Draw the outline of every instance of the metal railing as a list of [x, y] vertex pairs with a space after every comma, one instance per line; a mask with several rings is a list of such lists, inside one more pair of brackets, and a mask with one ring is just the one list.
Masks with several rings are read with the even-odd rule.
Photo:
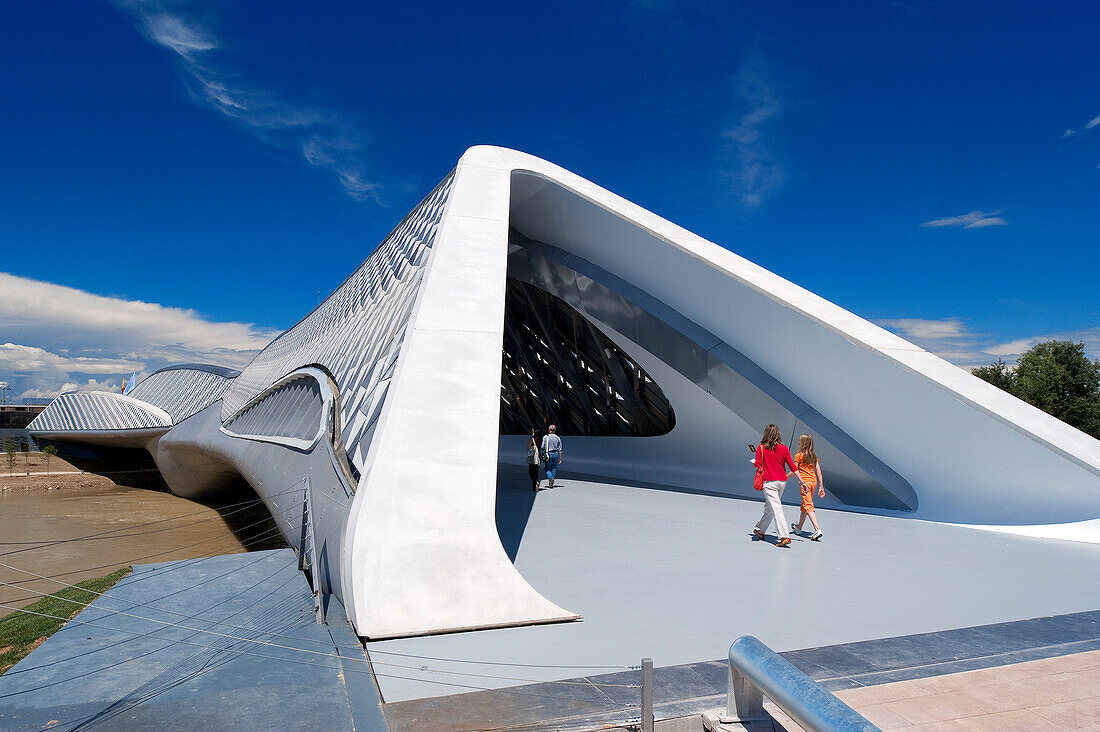
[[719, 717], [721, 723], [757, 721], [770, 718], [763, 708], [764, 694], [804, 729], [814, 732], [871, 732], [879, 729], [770, 648], [753, 636], [741, 636], [729, 648], [729, 672], [726, 714]]

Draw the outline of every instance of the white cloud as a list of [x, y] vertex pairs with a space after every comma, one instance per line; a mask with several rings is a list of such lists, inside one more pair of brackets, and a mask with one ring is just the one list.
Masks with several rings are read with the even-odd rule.
[[1007, 220], [999, 216], [1000, 211], [995, 211], [991, 213], [986, 213], [976, 210], [962, 215], [936, 219], [925, 222], [920, 226], [928, 228], [955, 227], [966, 229], [982, 228], [990, 226], [1007, 225]]
[[1073, 129], [1067, 129], [1063, 136], [1064, 137], [1070, 137], [1081, 134], [1100, 126], [1100, 115], [1097, 116], [1088, 121], [1083, 127], [1075, 130]]
[[307, 161], [316, 166], [328, 168], [334, 172], [349, 195], [360, 200], [374, 195], [378, 185], [365, 179], [363, 170], [347, 157], [359, 147], [357, 143], [340, 138], [335, 138], [313, 135], [302, 144], [302, 152]]
[[988, 365], [1000, 359], [1012, 363], [1024, 352], [1037, 343], [1050, 340], [1065, 340], [1084, 343], [1086, 353], [1091, 358], [1100, 359], [1100, 327], [1049, 333], [1019, 338], [1006, 342], [998, 342], [985, 334], [972, 331], [963, 319], [955, 317], [937, 320], [908, 318], [879, 320], [878, 324], [907, 339], [919, 346], [961, 367], [968, 368]]
[[[224, 45], [196, 19], [185, 16], [176, 4], [163, 0], [116, 0], [118, 6], [129, 14], [138, 30], [150, 41], [173, 52], [179, 62], [187, 88], [196, 102], [222, 113], [265, 141], [282, 146], [300, 149], [308, 164], [333, 172], [347, 195], [356, 200], [376, 199], [380, 185], [369, 179], [362, 157], [362, 147], [352, 121], [331, 111], [287, 102], [277, 95], [244, 82], [239, 75], [216, 57]], [[309, 155], [307, 146], [325, 150], [323, 155]]]
[[19, 399], [47, 399], [52, 398], [58, 394], [76, 391], [104, 391], [118, 393], [122, 391], [122, 386], [119, 382], [112, 380], [102, 382], [92, 378], [83, 383], [67, 382], [58, 387], [50, 389], [31, 388], [19, 393]]
[[1039, 342], [1054, 340], [1064, 340], [1083, 343], [1086, 354], [1095, 359], [1100, 359], [1100, 327], [1072, 331], [1056, 332], [1016, 339], [1008, 342], [996, 344], [989, 348], [989, 352], [998, 357], [1006, 359], [1014, 359]]
[[[0, 333], [8, 329], [45, 329], [40, 335], [60, 348], [89, 347], [92, 343], [119, 344], [124, 350], [126, 346], [150, 346], [170, 353], [181, 347], [192, 353], [230, 354], [230, 360], [240, 363], [242, 357], [233, 357], [232, 353], [251, 353], [265, 345], [275, 333], [248, 324], [206, 321], [193, 310], [98, 295], [81, 290], [0, 272]], [[86, 342], [71, 342], [73, 336]]]
[[786, 181], [786, 172], [766, 132], [768, 123], [783, 112], [784, 104], [771, 80], [766, 65], [759, 59], [753, 59], [743, 65], [736, 79], [740, 101], [747, 109], [736, 126], [726, 130], [722, 135], [732, 147], [736, 160], [736, 168], [730, 172], [738, 198], [745, 207], [754, 208], [761, 206], [767, 195], [781, 186]]
[[77, 357], [69, 357], [53, 353], [38, 347], [21, 345], [8, 342], [0, 345], [0, 368], [3, 372], [18, 371], [33, 371], [56, 370], [67, 373], [74, 372], [85, 374], [117, 374], [144, 368], [141, 362], [125, 359], [98, 358], [81, 356]]
[[907, 337], [926, 339], [953, 339], [966, 338], [971, 336], [962, 320], [958, 318], [951, 318], [940, 320], [917, 319], [909, 318], [907, 319], [890, 319], [879, 321], [881, 325]]
[[[154, 10], [148, 13], [139, 13], [146, 34], [157, 43], [171, 49], [181, 56], [190, 59], [199, 53], [217, 48], [217, 44], [199, 29], [188, 25], [182, 19], [164, 11]], [[139, 7], [147, 4], [138, 3]]]
[[1045, 339], [1037, 337], [1028, 337], [990, 346], [989, 352], [998, 357], [1014, 357], [1018, 356], [1027, 350], [1033, 345]]
[[877, 323], [917, 345], [961, 367], [968, 368], [987, 364], [996, 359], [991, 357], [984, 347], [985, 338], [980, 334], [972, 332], [962, 319], [955, 316], [943, 319], [930, 319], [908, 318], [878, 320]]
[[104, 388], [103, 384], [120, 385], [122, 374], [149, 371], [173, 362], [205, 362], [240, 368], [247, 364], [278, 332], [242, 323], [209, 321], [192, 310], [101, 295], [0, 272], [0, 374], [30, 396], [41, 392], [57, 394], [62, 388], [76, 384], [81, 388]]

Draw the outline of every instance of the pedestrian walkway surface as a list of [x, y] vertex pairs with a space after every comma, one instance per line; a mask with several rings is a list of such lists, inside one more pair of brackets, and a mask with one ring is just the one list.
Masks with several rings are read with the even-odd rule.
[[312, 596], [292, 550], [283, 549], [133, 567], [134, 572], [97, 600], [0, 679], [0, 730], [146, 729], [270, 729], [289, 730], [384, 729], [378, 696], [361, 646], [338, 605], [330, 606], [330, 625], [315, 623]]
[[[780, 652], [1100, 609], [1100, 546], [1002, 534], [963, 527], [837, 511], [818, 511], [825, 538], [820, 543], [796, 536], [790, 549], [776, 548], [774, 526], [766, 542], [753, 540], [749, 532], [763, 509], [759, 501], [563, 478], [556, 489], [533, 494], [521, 469], [503, 468], [498, 488], [497, 521], [503, 543], [524, 577], [550, 600], [583, 616], [582, 622], [375, 642], [367, 644], [385, 702], [390, 702], [613, 672], [650, 656], [658, 668], [721, 658], [734, 638], [750, 633]], [[797, 519], [797, 506], [786, 506], [787, 520]]]
[[[866, 705], [877, 718], [898, 721], [891, 713], [930, 716], [945, 724], [945, 714], [976, 717], [1017, 709], [994, 708], [991, 699], [940, 697], [936, 694], [954, 683], [935, 679], [958, 676], [973, 679], [975, 684], [996, 683], [998, 667], [1010, 669], [1019, 664], [1043, 660], [1032, 668], [1086, 671], [1080, 661], [1058, 661], [1100, 650], [1100, 611], [1080, 613], [783, 652], [782, 656], [825, 689], [845, 698], [859, 711]], [[596, 729], [639, 721], [641, 671], [632, 670], [515, 687], [388, 703], [383, 706], [391, 732], [415, 732], [425, 720], [440, 720], [453, 730], [503, 729], [533, 724], [560, 729]], [[654, 668], [653, 707], [655, 721], [698, 719], [704, 712], [716, 718], [727, 703], [728, 665], [727, 659]], [[1034, 697], [1034, 704], [1089, 702], [1083, 684], [1090, 677], [1060, 674], [1043, 686], [1044, 695]], [[773, 704], [765, 707], [781, 724], [763, 723], [721, 725], [723, 729], [757, 732], [797, 728]], [[917, 705], [900, 703], [897, 708], [876, 706], [920, 695], [928, 696], [929, 710], [924, 711]], [[917, 690], [891, 682], [921, 680]], [[1021, 677], [1009, 669], [1005, 678], [1014, 681]], [[903, 688], [898, 692], [877, 692], [881, 689]], [[1008, 690], [997, 687], [989, 695]], [[1003, 704], [1023, 704], [1003, 699]]]
[[[836, 695], [883, 730], [915, 730], [973, 731], [1028, 730], [1033, 732], [1100, 729], [1100, 650], [1084, 653], [943, 676], [840, 691]], [[779, 710], [768, 709], [781, 726], [789, 731], [802, 729]]]

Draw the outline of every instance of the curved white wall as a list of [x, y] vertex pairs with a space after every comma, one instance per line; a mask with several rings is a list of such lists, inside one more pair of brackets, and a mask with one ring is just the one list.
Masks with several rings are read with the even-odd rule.
[[[510, 164], [526, 172], [516, 174], [511, 222], [523, 235], [573, 253], [613, 273], [690, 319], [746, 355], [911, 483], [920, 499], [916, 517], [943, 521], [991, 524], [1046, 524], [1100, 517], [1100, 442], [931, 354], [745, 260], [546, 162], [521, 156]], [[811, 369], [793, 355], [792, 343], [819, 356]]]

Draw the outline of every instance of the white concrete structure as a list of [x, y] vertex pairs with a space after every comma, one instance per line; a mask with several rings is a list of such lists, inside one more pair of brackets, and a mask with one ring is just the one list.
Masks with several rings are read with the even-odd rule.
[[[787, 440], [814, 433], [830, 493], [822, 506], [1100, 541], [1100, 442], [843, 309], [561, 168], [520, 152], [476, 146], [343, 285], [311, 314], [278, 338], [204, 408], [179, 419], [168, 406], [152, 404], [161, 421], [142, 437], [174, 491], [197, 495], [242, 474], [268, 503], [292, 545], [299, 541], [301, 510], [287, 512], [287, 487], [307, 477], [324, 558], [314, 572], [340, 598], [360, 636], [382, 638], [575, 619], [525, 583], [502, 548], [494, 521], [497, 462], [521, 462], [525, 440], [514, 427], [536, 416], [562, 424], [568, 414], [564, 469], [582, 474], [738, 496], [753, 496], [748, 449], [770, 421], [780, 425]], [[53, 404], [30, 428], [45, 438], [80, 441], [81, 429], [52, 420]]]

